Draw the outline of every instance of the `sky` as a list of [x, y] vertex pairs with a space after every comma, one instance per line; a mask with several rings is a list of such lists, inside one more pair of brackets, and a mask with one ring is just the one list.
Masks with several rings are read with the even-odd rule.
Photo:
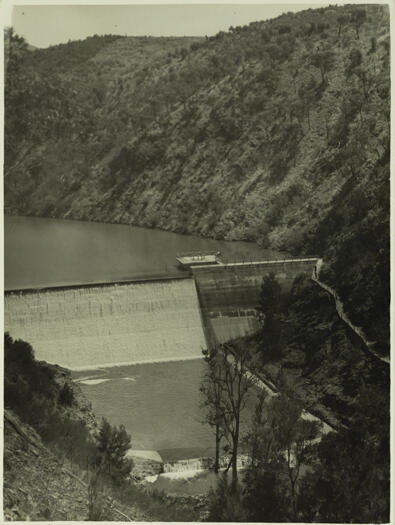
[[244, 25], [254, 21], [276, 17], [285, 12], [305, 9], [329, 4], [329, 1], [306, 4], [268, 4], [263, 2], [254, 4], [210, 3], [203, 4], [186, 3], [169, 5], [162, 3], [154, 5], [143, 4], [125, 5], [58, 5], [22, 5], [15, 5], [9, 12], [7, 25], [12, 25], [16, 33], [22, 36], [33, 46], [44, 47], [77, 39], [82, 39], [94, 34], [106, 34], [110, 33], [131, 36], [151, 35], [156, 36], [211, 36], [222, 30], [227, 31], [230, 26]]

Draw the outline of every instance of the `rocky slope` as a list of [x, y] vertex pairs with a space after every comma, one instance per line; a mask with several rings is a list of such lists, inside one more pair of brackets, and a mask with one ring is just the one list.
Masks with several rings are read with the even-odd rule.
[[256, 240], [265, 246], [297, 254], [309, 252], [318, 253], [326, 259], [328, 271], [322, 275], [338, 291], [353, 324], [362, 326], [383, 356], [389, 351], [389, 26], [388, 7], [376, 5], [319, 8], [235, 28], [206, 39], [172, 39], [101, 37], [27, 53], [15, 36], [11, 39], [6, 83], [5, 208], [7, 213], [130, 223], [221, 238]]
[[[11, 411], [5, 409], [4, 420], [4, 495], [3, 512], [6, 520], [19, 521], [29, 520], [38, 521], [63, 521], [67, 520], [78, 521], [87, 520], [89, 500], [86, 473], [58, 457], [44, 445], [40, 437], [32, 427], [24, 423]], [[105, 506], [105, 519], [112, 521], [128, 521], [128, 519], [138, 521], [149, 521], [149, 518], [135, 507], [126, 507], [110, 498]]]
[[[280, 390], [290, 388], [293, 393], [302, 400], [304, 406], [337, 429], [361, 425], [361, 421], [370, 417], [375, 419], [376, 430], [381, 428], [381, 438], [388, 431], [390, 388], [390, 367], [367, 348], [363, 341], [339, 315], [332, 296], [309, 279], [298, 278], [291, 291], [284, 296], [276, 318], [276, 333], [272, 333], [264, 328], [257, 334], [239, 342], [243, 345], [249, 345], [259, 358], [260, 370], [264, 377], [271, 380]], [[367, 410], [366, 403], [369, 398], [369, 406], [375, 408]]]

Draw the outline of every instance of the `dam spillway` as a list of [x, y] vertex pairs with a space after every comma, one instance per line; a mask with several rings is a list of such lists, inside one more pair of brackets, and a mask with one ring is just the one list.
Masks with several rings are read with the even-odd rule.
[[202, 349], [206, 346], [194, 279], [179, 279], [150, 282], [103, 285], [7, 293], [5, 297], [5, 329], [14, 338], [26, 340], [33, 346], [37, 359], [55, 363], [74, 370], [133, 363], [200, 358]]

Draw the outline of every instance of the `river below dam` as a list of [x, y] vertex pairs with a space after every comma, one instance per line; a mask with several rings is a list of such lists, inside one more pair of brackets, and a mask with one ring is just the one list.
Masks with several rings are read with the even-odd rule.
[[105, 417], [113, 424], [123, 424], [131, 435], [134, 450], [157, 450], [164, 460], [171, 458], [176, 454], [180, 457], [189, 457], [193, 450], [199, 451], [199, 456], [212, 453], [213, 439], [209, 426], [203, 424], [204, 413], [199, 409], [199, 386], [204, 367], [203, 359], [176, 361], [123, 366], [80, 372], [73, 372], [73, 376], [91, 402], [95, 413], [99, 417]]
[[[165, 462], [213, 455], [215, 444], [214, 433], [208, 425], [204, 423], [204, 412], [200, 407], [200, 399], [199, 388], [205, 365], [202, 359], [194, 359], [123, 366], [87, 371], [73, 372], [73, 376], [91, 402], [95, 413], [99, 417], [105, 417], [113, 424], [123, 424], [132, 437], [133, 448], [137, 450], [157, 450]], [[252, 390], [242, 421], [242, 432], [247, 431], [253, 412], [255, 395]]]

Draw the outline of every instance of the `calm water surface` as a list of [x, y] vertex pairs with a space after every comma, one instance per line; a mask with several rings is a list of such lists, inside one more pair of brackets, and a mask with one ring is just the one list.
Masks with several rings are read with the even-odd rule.
[[158, 230], [123, 225], [56, 219], [21, 217], [5, 217], [4, 234], [5, 290], [98, 282], [106, 282], [181, 275], [182, 271], [177, 268], [175, 259], [176, 253], [183, 252], [205, 250], [219, 250], [225, 260], [256, 260], [281, 256], [279, 252], [264, 250], [254, 243], [216, 241], [195, 236], [175, 234]]
[[[83, 391], [90, 400], [97, 418], [105, 417], [113, 424], [123, 424], [132, 436], [133, 448], [137, 450], [158, 450], [164, 460], [203, 456], [213, 454], [215, 444], [214, 435], [209, 426], [203, 423], [204, 413], [200, 408], [200, 398], [199, 387], [205, 365], [202, 359], [116, 367], [88, 372], [73, 372], [74, 379], [78, 381]], [[255, 398], [253, 394], [247, 406], [243, 423], [244, 430], [246, 430], [252, 415]]]

